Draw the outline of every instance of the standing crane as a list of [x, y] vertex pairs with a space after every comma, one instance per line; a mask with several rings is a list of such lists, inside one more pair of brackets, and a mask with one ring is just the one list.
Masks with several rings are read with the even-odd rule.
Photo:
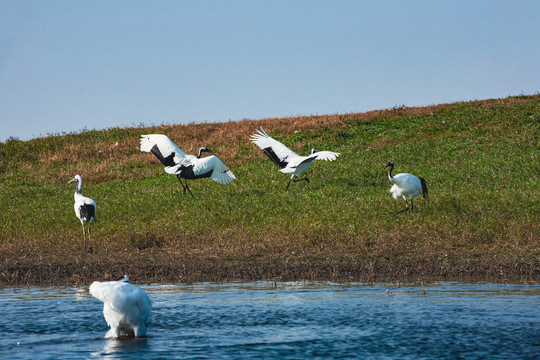
[[250, 140], [263, 150], [266, 155], [277, 165], [280, 167], [280, 171], [284, 173], [292, 173], [291, 177], [287, 185], [286, 190], [287, 191], [291, 182], [296, 182], [303, 181], [310, 182], [307, 177], [300, 179], [297, 178], [310, 167], [314, 160], [324, 160], [333, 161], [341, 154], [336, 152], [324, 151], [315, 152], [315, 148], [311, 150], [311, 154], [307, 156], [300, 156], [283, 144], [269, 136], [261, 126], [260, 130], [256, 129], [257, 133], [250, 136]]
[[123, 335], [133, 336], [138, 337], [146, 335], [149, 316], [152, 308], [151, 299], [145, 291], [134, 285], [129, 283], [129, 277], [125, 275], [118, 280], [102, 282], [96, 281], [91, 284], [89, 288], [90, 294], [104, 303], [103, 308], [104, 317], [110, 329], [105, 336], [107, 338], [117, 338]]
[[392, 176], [392, 171], [394, 167], [394, 163], [390, 160], [384, 168], [389, 168], [388, 173], [389, 180], [393, 183], [393, 185], [390, 190], [394, 198], [403, 197], [406, 203], [406, 208], [395, 213], [395, 215], [405, 211], [409, 210], [408, 200], [411, 200], [411, 213], [413, 213], [413, 199], [420, 195], [427, 199], [428, 197], [428, 191], [426, 181], [422, 178], [406, 173], [402, 173]]
[[[187, 180], [191, 180], [210, 177], [213, 181], [222, 184], [227, 185], [236, 178], [232, 172], [220, 159], [213, 155], [205, 158], [201, 158], [202, 152], [211, 152], [208, 148], [204, 147], [200, 148], [197, 156], [184, 153], [180, 148], [165, 135], [159, 134], [141, 135], [140, 146], [140, 150], [144, 152], [151, 152], [158, 158], [165, 167], [167, 173], [176, 175], [183, 187], [183, 193], [186, 194], [186, 189], [194, 197], [187, 184]], [[186, 184], [182, 183], [183, 178]]]
[[74, 178], [69, 181], [68, 183], [75, 181], [77, 182], [77, 187], [74, 196], [75, 203], [74, 204], [74, 210], [77, 217], [81, 223], [83, 232], [84, 248], [85, 254], [87, 251], [86, 241], [85, 220], [88, 224], [89, 253], [92, 253], [91, 234], [90, 230], [93, 219], [94, 220], [97, 210], [97, 206], [95, 201], [90, 198], [83, 196], [81, 192], [82, 184], [82, 180], [81, 176], [77, 174]]

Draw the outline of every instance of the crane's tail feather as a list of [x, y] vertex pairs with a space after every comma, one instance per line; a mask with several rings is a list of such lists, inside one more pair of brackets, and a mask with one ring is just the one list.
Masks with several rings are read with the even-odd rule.
[[422, 195], [426, 200], [428, 197], [428, 192], [427, 185], [425, 179], [421, 178], [419, 178], [421, 183], [422, 189]]

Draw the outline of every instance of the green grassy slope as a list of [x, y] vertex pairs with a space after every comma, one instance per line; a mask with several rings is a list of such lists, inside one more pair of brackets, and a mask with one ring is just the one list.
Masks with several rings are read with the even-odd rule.
[[[127, 273], [140, 279], [203, 280], [282, 278], [324, 278], [369, 280], [421, 276], [454, 278], [462, 276], [480, 278], [539, 278], [539, 211], [540, 207], [539, 158], [540, 95], [414, 108], [400, 108], [368, 113], [148, 128], [110, 129], [21, 141], [13, 140], [0, 144], [0, 282], [76, 281]], [[148, 133], [165, 133], [185, 151], [195, 154], [199, 146], [207, 146], [230, 167], [238, 179], [225, 187], [206, 179], [189, 182], [195, 198], [184, 196], [175, 177], [167, 174], [154, 155], [138, 151], [139, 136]], [[334, 162], [317, 161], [306, 173], [312, 183], [292, 183], [288, 192], [284, 192], [288, 178], [248, 139], [256, 126], [263, 126], [268, 133], [302, 155], [313, 149], [338, 151], [342, 155]], [[395, 162], [394, 174], [408, 172], [427, 179], [430, 200], [416, 199], [414, 214], [390, 215], [404, 206], [403, 200], [394, 200], [389, 192], [390, 185], [384, 166], [389, 159]], [[73, 211], [74, 184], [66, 184], [77, 172], [83, 176], [83, 193], [97, 201], [98, 211], [93, 230], [95, 254], [81, 255], [82, 231]]]

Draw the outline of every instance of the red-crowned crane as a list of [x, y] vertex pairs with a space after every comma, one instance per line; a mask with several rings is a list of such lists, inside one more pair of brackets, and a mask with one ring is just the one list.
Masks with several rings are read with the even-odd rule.
[[336, 152], [324, 151], [315, 152], [315, 149], [312, 149], [311, 154], [307, 156], [300, 156], [283, 144], [269, 136], [261, 126], [260, 130], [256, 129], [258, 133], [250, 135], [250, 140], [263, 150], [266, 155], [277, 165], [282, 169], [278, 171], [292, 174], [285, 191], [287, 191], [291, 182], [296, 182], [303, 181], [310, 182], [307, 177], [300, 179], [297, 178], [310, 167], [314, 160], [324, 160], [333, 161], [341, 154]]
[[[220, 159], [213, 155], [205, 158], [201, 158], [202, 152], [212, 152], [205, 147], [200, 148], [197, 156], [186, 154], [165, 135], [159, 134], [141, 135], [140, 146], [140, 150], [144, 152], [151, 152], [158, 158], [165, 167], [167, 173], [176, 175], [183, 187], [183, 192], [185, 196], [186, 190], [194, 197], [187, 184], [187, 180], [205, 178], [209, 177], [214, 181], [221, 184], [227, 185], [236, 178], [232, 172]], [[185, 185], [183, 184], [181, 179], [185, 179]]]
[[146, 335], [149, 316], [152, 308], [151, 299], [145, 291], [134, 285], [129, 283], [129, 278], [126, 275], [115, 281], [100, 282], [96, 281], [91, 284], [89, 288], [90, 294], [104, 303], [103, 310], [104, 317], [110, 329], [104, 337], [108, 338], [112, 337], [117, 338], [123, 335], [139, 337]]
[[68, 183], [75, 181], [77, 182], [77, 187], [74, 196], [75, 203], [74, 204], [74, 210], [77, 217], [80, 221], [82, 226], [84, 243], [84, 249], [86, 254], [87, 250], [86, 241], [85, 220], [88, 224], [89, 253], [92, 253], [91, 234], [91, 230], [90, 232], [92, 221], [94, 220], [97, 210], [96, 202], [88, 197], [83, 196], [81, 192], [82, 184], [82, 180], [81, 176], [77, 174], [74, 178], [69, 181]]
[[395, 215], [405, 211], [409, 210], [408, 200], [411, 200], [411, 211], [413, 214], [414, 210], [413, 199], [420, 195], [427, 199], [428, 197], [428, 191], [426, 181], [422, 178], [406, 173], [402, 173], [392, 176], [392, 171], [394, 167], [394, 163], [390, 160], [384, 168], [389, 167], [388, 174], [389, 179], [393, 184], [390, 190], [394, 198], [403, 197], [406, 203], [406, 208], [395, 213]]

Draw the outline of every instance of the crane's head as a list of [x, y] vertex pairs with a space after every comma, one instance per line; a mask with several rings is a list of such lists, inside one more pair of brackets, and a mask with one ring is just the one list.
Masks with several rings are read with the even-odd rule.
[[389, 167], [393, 169], [394, 165], [393, 161], [388, 161], [387, 165], [383, 168], [387, 169], [385, 168]]
[[70, 183], [74, 181], [80, 182], [82, 181], [81, 176], [77, 174], [78, 175], [75, 175], [73, 179], [72, 179], [67, 183]]
[[211, 153], [212, 151], [206, 147], [203, 147], [199, 149], [198, 158], [200, 158], [203, 152], [209, 152]]
[[117, 281], [124, 282], [128, 283], [126, 282], [129, 282], [129, 277], [127, 275], [123, 275], [123, 276], [116, 280]]
[[311, 149], [311, 154], [313, 154], [317, 151], [315, 149]]

